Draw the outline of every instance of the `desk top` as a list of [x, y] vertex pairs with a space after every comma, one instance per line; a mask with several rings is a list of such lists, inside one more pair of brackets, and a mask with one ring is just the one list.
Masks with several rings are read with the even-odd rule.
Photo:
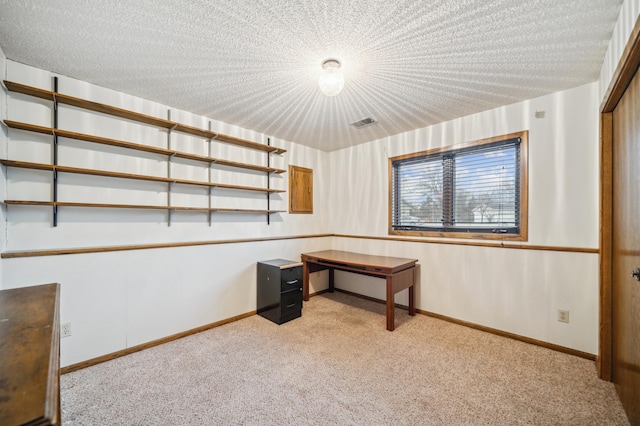
[[325, 261], [339, 263], [343, 263], [374, 269], [378, 268], [393, 271], [406, 269], [414, 265], [419, 260], [413, 259], [372, 255], [350, 252], [334, 250], [326, 250], [322, 251], [301, 254], [303, 262], [308, 258], [312, 258]]

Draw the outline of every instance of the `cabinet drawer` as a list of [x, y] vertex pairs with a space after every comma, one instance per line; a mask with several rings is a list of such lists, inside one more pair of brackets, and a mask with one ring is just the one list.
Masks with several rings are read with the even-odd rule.
[[302, 310], [302, 292], [300, 289], [296, 289], [296, 290], [284, 292], [281, 295], [281, 314], [282, 316], [298, 311]]
[[302, 267], [296, 267], [292, 268], [286, 269], [281, 270], [281, 291], [286, 291], [298, 288], [302, 288]]

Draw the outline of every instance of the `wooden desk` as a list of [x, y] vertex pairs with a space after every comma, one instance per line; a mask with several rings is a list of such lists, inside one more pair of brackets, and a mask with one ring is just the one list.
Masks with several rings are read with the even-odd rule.
[[394, 312], [395, 305], [394, 300], [395, 294], [404, 289], [409, 289], [409, 315], [415, 315], [414, 285], [415, 281], [415, 265], [418, 259], [411, 259], [382, 256], [378, 256], [333, 250], [322, 251], [302, 254], [303, 270], [303, 300], [309, 301], [309, 273], [329, 269], [329, 291], [334, 293], [334, 270], [336, 269], [386, 279], [386, 306], [387, 330], [393, 331], [395, 327], [394, 321], [395, 317]]
[[0, 424], [9, 426], [18, 425], [60, 425], [59, 352], [59, 284], [47, 284], [36, 286], [4, 290], [0, 291]]

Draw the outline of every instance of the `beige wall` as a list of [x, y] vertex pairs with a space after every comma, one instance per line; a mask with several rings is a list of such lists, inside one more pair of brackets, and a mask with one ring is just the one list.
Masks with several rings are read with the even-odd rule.
[[[598, 249], [598, 85], [593, 83], [572, 89], [331, 153], [332, 203], [340, 208], [331, 211], [332, 230], [338, 234], [369, 236], [388, 236], [388, 157], [462, 143], [523, 130], [529, 130], [529, 238], [526, 245]], [[382, 242], [363, 239], [335, 238], [334, 248], [419, 259], [421, 271], [418, 287], [417, 308], [594, 354], [598, 352], [598, 259], [596, 254], [506, 249], [403, 242]], [[383, 285], [366, 285], [367, 279], [349, 275], [340, 275], [338, 287], [384, 299]], [[570, 324], [557, 322], [558, 309], [570, 310]], [[545, 118], [534, 118], [535, 111], [545, 111]]]
[[619, 17], [614, 29], [603, 63], [599, 79], [600, 89], [600, 102], [603, 99], [608, 88], [623, 52], [633, 29], [640, 14], [640, 3], [636, 0], [624, 0], [620, 10]]

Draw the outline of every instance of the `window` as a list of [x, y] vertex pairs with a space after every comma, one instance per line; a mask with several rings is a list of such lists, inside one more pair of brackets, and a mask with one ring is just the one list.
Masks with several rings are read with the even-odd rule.
[[527, 149], [528, 131], [468, 143], [451, 149], [438, 149], [389, 159], [390, 169], [390, 234], [408, 235], [527, 240]]

